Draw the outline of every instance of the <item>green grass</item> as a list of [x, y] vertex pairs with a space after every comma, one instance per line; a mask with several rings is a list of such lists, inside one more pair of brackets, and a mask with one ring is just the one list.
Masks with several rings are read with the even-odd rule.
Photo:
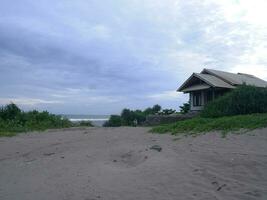
[[3, 132], [0, 131], [0, 137], [11, 137], [17, 135], [17, 133], [15, 132], [5, 132], [1, 131]]
[[267, 127], [267, 113], [262, 114], [257, 114], [243, 115], [231, 116], [216, 118], [209, 118], [197, 117], [189, 120], [181, 121], [171, 124], [157, 126], [152, 128], [150, 132], [157, 133], [170, 133], [174, 135], [181, 134], [190, 135], [194, 135], [200, 133], [204, 133], [214, 131], [221, 131], [225, 137], [225, 134], [243, 129], [251, 130], [259, 128]]

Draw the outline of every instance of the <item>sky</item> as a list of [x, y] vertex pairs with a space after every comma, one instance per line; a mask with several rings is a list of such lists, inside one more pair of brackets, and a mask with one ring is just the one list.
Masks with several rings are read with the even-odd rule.
[[166, 108], [172, 108], [178, 110], [180, 105], [189, 100], [186, 94], [176, 92], [177, 88], [194, 72], [199, 72], [204, 68], [208, 68], [233, 72], [250, 73], [267, 80], [267, 23], [266, 0], [130, 0], [107, 0], [103, 1], [95, 0], [27, 0], [19, 1], [1, 0], [0, 13], [0, 104], [4, 105], [12, 101], [25, 110], [39, 109], [58, 114], [117, 114], [125, 107], [133, 109], [142, 109], [155, 104], [159, 104]]

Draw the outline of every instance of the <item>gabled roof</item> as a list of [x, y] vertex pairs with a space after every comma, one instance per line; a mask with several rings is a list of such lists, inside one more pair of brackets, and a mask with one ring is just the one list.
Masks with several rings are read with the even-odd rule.
[[[217, 70], [209, 69], [205, 69], [200, 73], [194, 73], [179, 87], [177, 91], [186, 92], [204, 89], [208, 89], [207, 84], [209, 87], [222, 88], [227, 88], [231, 89], [236, 87], [236, 86], [244, 84], [251, 85], [258, 87], [267, 87], [267, 82], [261, 79], [249, 74], [240, 73], [236, 74]], [[196, 78], [203, 82], [201, 82], [192, 84]]]
[[[235, 87], [220, 79], [215, 76], [207, 74], [195, 73], [193, 73], [178, 89], [177, 91], [188, 92], [188, 91], [192, 91], [194, 90], [189, 90], [189, 88], [194, 87], [189, 84], [189, 83], [192, 78], [195, 77], [201, 80], [207, 84], [205, 85], [209, 85], [209, 87], [227, 88], [235, 88]], [[195, 86], [200, 86], [204, 84], [198, 84]]]
[[251, 85], [258, 87], [267, 87], [267, 82], [253, 75], [241, 73], [236, 74], [228, 72], [221, 71], [212, 69], [205, 69], [200, 73], [213, 75], [227, 82], [232, 85], [240, 85], [244, 84]]
[[212, 75], [207, 74], [195, 73], [194, 72], [195, 76], [196, 76], [213, 87], [228, 88], [234, 88], [233, 86], [217, 77]]

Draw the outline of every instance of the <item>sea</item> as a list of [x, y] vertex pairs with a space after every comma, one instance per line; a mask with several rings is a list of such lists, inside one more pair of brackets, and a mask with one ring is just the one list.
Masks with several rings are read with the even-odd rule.
[[61, 116], [69, 119], [69, 120], [73, 122], [86, 121], [91, 121], [94, 126], [103, 126], [104, 123], [108, 120], [110, 116], [108, 115], [80, 115], [70, 114], [68, 115], [63, 115]]

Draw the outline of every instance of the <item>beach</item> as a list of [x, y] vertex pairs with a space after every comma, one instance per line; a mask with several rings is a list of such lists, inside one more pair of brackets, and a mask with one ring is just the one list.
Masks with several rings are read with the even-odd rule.
[[10, 138], [0, 138], [0, 199], [9, 200], [45, 200], [49, 199], [68, 200], [74, 199], [79, 200], [95, 200], [99, 199], [112, 200], [134, 200], [138, 199], [149, 200], [191, 200], [202, 200], [223, 199], [232, 200], [241, 199], [245, 200], [262, 199], [267, 199], [267, 128], [255, 130], [241, 135], [231, 134], [224, 138], [218, 133], [210, 133], [194, 137], [173, 136], [168, 134], [163, 135], [149, 133], [149, 128], [129, 127], [109, 128], [93, 127], [91, 128], [75, 128], [23, 134]]

